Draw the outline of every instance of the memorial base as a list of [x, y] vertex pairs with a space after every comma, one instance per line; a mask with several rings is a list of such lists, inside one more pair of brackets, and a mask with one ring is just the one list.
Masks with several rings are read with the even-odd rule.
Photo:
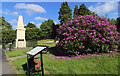
[[26, 46], [26, 41], [24, 40], [20, 40], [16, 39], [16, 48], [25, 48]]

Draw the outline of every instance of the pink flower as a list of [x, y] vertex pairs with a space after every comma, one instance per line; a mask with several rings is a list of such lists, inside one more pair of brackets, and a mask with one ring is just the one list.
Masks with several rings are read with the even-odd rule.
[[93, 36], [92, 36], [93, 38], [95, 37]]
[[74, 38], [76, 38], [75, 36]]
[[95, 34], [96, 34], [96, 32], [92, 33]]
[[92, 35], [92, 33], [88, 33], [91, 35]]
[[112, 40], [114, 37], [111, 37]]
[[63, 33], [64, 36], [66, 33]]
[[65, 41], [65, 44], [67, 44], [67, 41]]
[[55, 59], [55, 57], [52, 58]]
[[110, 34], [113, 34], [115, 32], [111, 31]]
[[56, 45], [58, 44], [57, 42]]
[[89, 31], [89, 29], [86, 29], [86, 31]]
[[105, 40], [105, 38], [101, 38], [104, 40]]
[[97, 38], [93, 39], [95, 40], [99, 39]]
[[81, 48], [80, 46], [79, 48]]
[[79, 25], [81, 23], [76, 23], [76, 25]]
[[98, 22], [98, 25], [100, 25], [100, 22]]
[[56, 56], [57, 60], [58, 59], [62, 58], [60, 56]]
[[85, 37], [81, 38], [84, 39], [85, 39]]

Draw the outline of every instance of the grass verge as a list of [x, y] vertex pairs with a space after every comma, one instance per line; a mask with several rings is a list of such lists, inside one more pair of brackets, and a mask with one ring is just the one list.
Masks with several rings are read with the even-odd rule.
[[32, 49], [33, 48], [29, 48], [25, 49], [19, 49], [11, 51], [5, 51], [5, 53], [9, 59], [10, 58], [20, 56], [25, 55], [26, 52]]
[[[62, 59], [55, 59], [51, 58], [55, 55], [49, 54], [51, 55], [43, 55], [43, 58], [44, 70], [51, 74], [118, 74], [118, 59], [120, 55], [120, 54], [118, 54], [112, 57], [110, 57], [106, 55], [103, 56], [97, 55], [87, 58], [83, 59], [81, 58], [69, 60], [67, 58], [66, 60]], [[24, 69], [23, 71], [22, 65], [26, 63], [27, 61], [25, 56], [24, 58], [20, 58], [12, 61], [13, 65], [14, 65], [16, 70], [21, 74], [25, 74]]]

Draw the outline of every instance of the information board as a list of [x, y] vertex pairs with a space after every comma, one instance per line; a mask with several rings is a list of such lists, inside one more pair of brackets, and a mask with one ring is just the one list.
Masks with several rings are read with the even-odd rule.
[[35, 55], [47, 47], [39, 46], [38, 46], [29, 51], [25, 53], [25, 54], [34, 56]]

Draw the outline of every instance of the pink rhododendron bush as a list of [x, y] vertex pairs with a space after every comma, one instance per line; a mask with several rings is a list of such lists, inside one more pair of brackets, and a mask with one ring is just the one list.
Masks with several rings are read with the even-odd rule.
[[56, 45], [60, 51], [65, 53], [66, 54], [73, 54], [77, 55], [83, 53], [83, 52], [88, 53], [88, 52], [92, 53], [96, 52], [100, 53], [112, 51], [116, 51], [117, 47], [118, 49], [118, 44], [120, 40], [120, 34], [115, 30], [117, 29], [116, 26], [111, 23], [110, 20], [106, 20], [105, 18], [102, 18], [98, 16], [93, 15], [89, 15], [81, 16], [81, 15], [77, 17], [72, 20], [68, 20], [68, 23], [64, 23], [60, 26], [59, 27], [57, 30], [58, 34], [55, 40], [57, 40], [60, 42], [57, 44]]

